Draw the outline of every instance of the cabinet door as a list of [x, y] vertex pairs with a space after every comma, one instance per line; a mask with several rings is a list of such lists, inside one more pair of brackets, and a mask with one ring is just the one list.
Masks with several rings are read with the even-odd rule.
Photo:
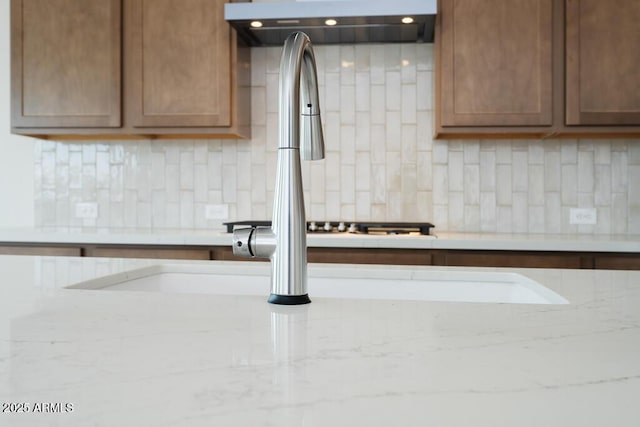
[[127, 81], [129, 85], [127, 106], [133, 127], [168, 127], [229, 126], [231, 106], [231, 80], [230, 27], [225, 23], [223, 15], [224, 0], [128, 0], [125, 24], [126, 71], [130, 77]]
[[12, 0], [11, 5], [12, 127], [119, 127], [121, 120], [121, 40], [121, 8], [119, 0]]
[[567, 20], [566, 37], [566, 125], [640, 125], [640, 0], [567, 0], [566, 5]]
[[440, 8], [439, 56], [440, 114], [442, 126], [550, 126], [552, 122], [552, 0], [444, 0], [439, 2]]

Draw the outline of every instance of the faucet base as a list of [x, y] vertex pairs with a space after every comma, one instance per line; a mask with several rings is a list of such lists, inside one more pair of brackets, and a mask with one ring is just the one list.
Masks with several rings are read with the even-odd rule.
[[307, 304], [311, 302], [310, 298], [309, 298], [308, 294], [300, 295], [280, 295], [272, 293], [269, 298], [268, 302], [273, 304], [288, 305], [296, 305]]

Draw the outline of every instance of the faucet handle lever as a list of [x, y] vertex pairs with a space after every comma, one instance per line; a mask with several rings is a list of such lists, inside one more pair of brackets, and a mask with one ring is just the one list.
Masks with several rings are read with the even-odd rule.
[[233, 231], [233, 254], [237, 256], [256, 258], [270, 258], [274, 251], [275, 245], [275, 236], [271, 227], [251, 227], [247, 228], [240, 228]]
[[250, 227], [248, 228], [243, 228], [234, 230], [233, 235], [233, 254], [237, 256], [250, 257], [255, 257], [255, 256], [251, 248], [252, 240], [253, 235], [256, 227]]

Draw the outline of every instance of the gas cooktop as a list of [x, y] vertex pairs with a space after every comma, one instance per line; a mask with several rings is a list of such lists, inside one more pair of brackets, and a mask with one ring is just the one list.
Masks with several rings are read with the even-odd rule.
[[[409, 234], [430, 235], [430, 229], [436, 227], [432, 224], [427, 222], [423, 223], [397, 222], [359, 222], [337, 221], [307, 221], [307, 231], [310, 233], [341, 233], [364, 234]], [[227, 232], [231, 234], [236, 226], [249, 227], [267, 227], [271, 226], [271, 221], [258, 220], [254, 221], [246, 221], [226, 222]]]

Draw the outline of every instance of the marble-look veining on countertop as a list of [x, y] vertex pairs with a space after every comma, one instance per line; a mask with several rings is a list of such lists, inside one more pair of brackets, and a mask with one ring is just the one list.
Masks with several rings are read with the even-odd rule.
[[565, 427], [638, 426], [640, 408], [636, 403], [640, 388], [640, 272], [508, 269], [530, 277], [568, 298], [572, 304], [557, 306], [316, 299], [309, 306], [281, 307], [266, 304], [265, 298], [68, 290], [58, 289], [71, 281], [145, 265], [154, 261], [63, 258], [0, 257], [0, 269], [11, 274], [12, 281], [3, 280], [0, 314], [0, 402], [72, 402], [73, 413], [25, 414], [0, 413], [1, 425], [128, 426], [308, 426], [476, 426]]
[[[311, 220], [378, 221], [431, 221], [442, 231], [459, 232], [640, 235], [640, 186], [632, 184], [640, 181], [640, 141], [636, 139], [466, 140], [433, 140], [433, 44], [365, 45], [316, 46], [316, 53], [327, 154], [322, 162], [303, 162], [307, 218]], [[227, 204], [230, 220], [270, 219], [275, 181], [277, 134], [277, 94], [280, 48], [252, 48], [252, 139], [248, 141], [198, 140], [70, 141], [37, 141], [35, 153], [35, 226], [135, 227], [204, 229], [219, 225], [219, 221], [205, 219], [206, 204]], [[597, 209], [597, 225], [569, 225], [569, 209], [575, 207]], [[98, 203], [98, 218], [91, 219], [75, 217], [75, 205], [79, 202]]]

